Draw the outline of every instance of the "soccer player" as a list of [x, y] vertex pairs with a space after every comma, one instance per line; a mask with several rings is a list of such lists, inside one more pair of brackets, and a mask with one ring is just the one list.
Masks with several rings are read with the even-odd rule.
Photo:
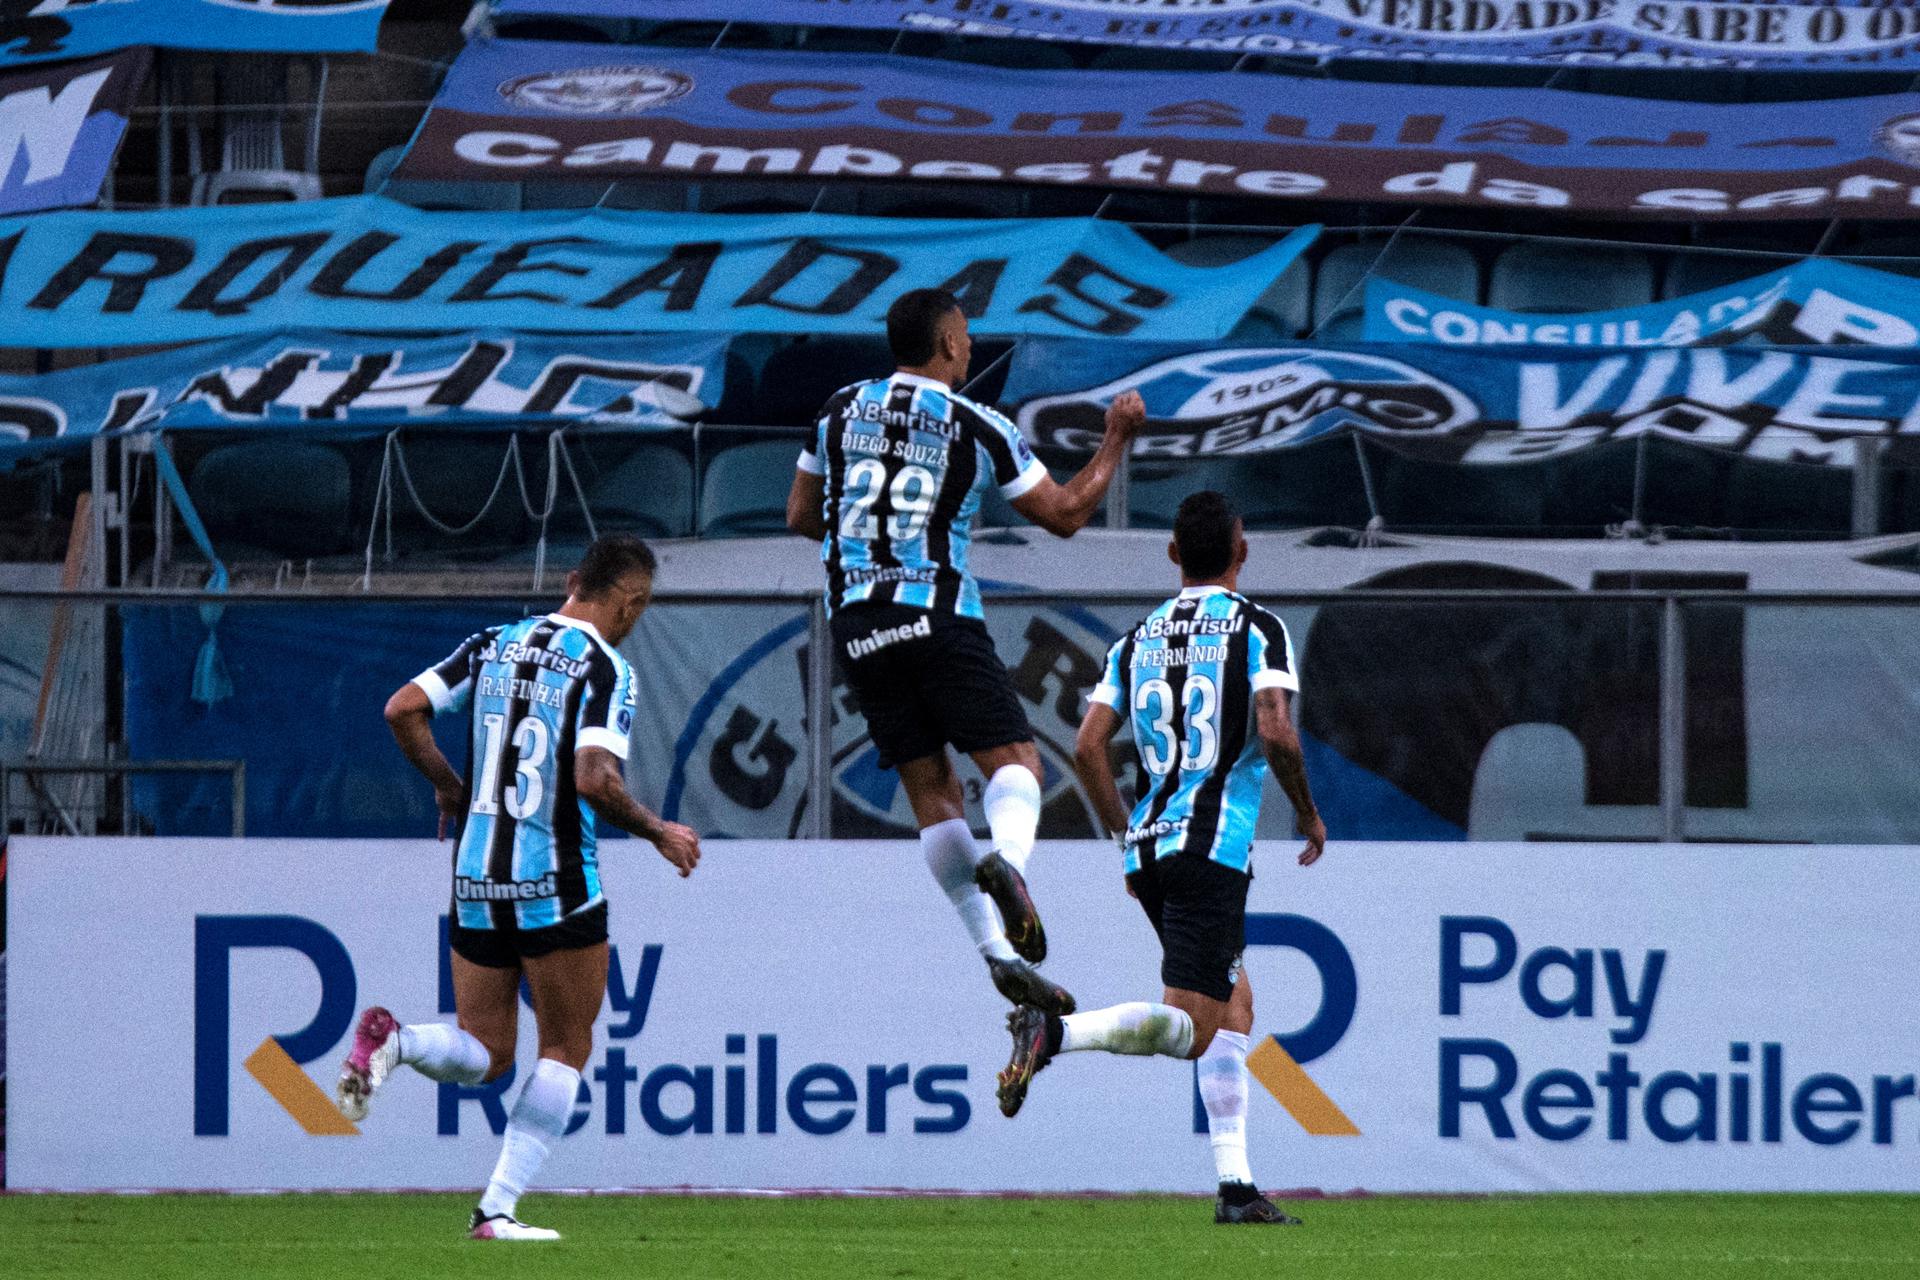
[[[433, 785], [444, 833], [448, 818], [456, 828], [450, 938], [458, 1026], [437, 1022], [403, 1025], [378, 1005], [363, 1012], [337, 1086], [340, 1111], [357, 1121], [397, 1063], [435, 1080], [473, 1085], [499, 1077], [514, 1065], [522, 975], [531, 989], [540, 1054], [511, 1111], [501, 1154], [468, 1228], [475, 1240], [551, 1240], [559, 1233], [519, 1222], [516, 1203], [570, 1120], [608, 974], [608, 910], [598, 869], [596, 819], [603, 819], [650, 842], [685, 878], [701, 858], [698, 837], [690, 828], [660, 819], [629, 796], [621, 776], [635, 704], [634, 672], [616, 650], [650, 602], [655, 555], [637, 536], [611, 533], [594, 541], [568, 580], [569, 599], [558, 612], [482, 631], [392, 695], [384, 713], [402, 753]], [[465, 779], [447, 762], [430, 733], [433, 714], [469, 709], [469, 768]]]
[[[1268, 767], [1294, 806], [1297, 828], [1307, 843], [1297, 862], [1308, 867], [1320, 858], [1327, 834], [1312, 799], [1287, 694], [1299, 688], [1289, 638], [1281, 620], [1236, 592], [1237, 577], [1248, 550], [1239, 519], [1224, 495], [1204, 490], [1186, 498], [1177, 512], [1169, 555], [1180, 568], [1183, 589], [1114, 645], [1077, 737], [1075, 767], [1105, 826], [1122, 837], [1127, 887], [1145, 911], [1162, 945], [1163, 1001], [1130, 1003], [1064, 1017], [1033, 1007], [1018, 1008], [1008, 1018], [1014, 1041], [1012, 1059], [999, 1078], [998, 1099], [1006, 1116], [1019, 1111], [1032, 1077], [1058, 1054], [1088, 1050], [1195, 1060], [1218, 1176], [1215, 1223], [1296, 1224], [1257, 1190], [1248, 1164], [1245, 1135], [1248, 1083], [1245, 1065], [1253, 1014], [1251, 986], [1241, 966], [1252, 842]], [[1118, 793], [1108, 746], [1124, 716], [1146, 775], [1130, 819]]]
[[[985, 959], [994, 986], [1010, 1000], [1060, 1013], [1074, 1008], [1071, 995], [1033, 969], [1046, 955], [1045, 935], [1023, 874], [1033, 848], [1040, 815], [1042, 770], [1031, 727], [984, 625], [980, 591], [967, 566], [971, 521], [988, 488], [996, 488], [1029, 520], [1059, 537], [1072, 537], [1098, 509], [1129, 443], [1146, 419], [1137, 393], [1120, 395], [1107, 412], [1104, 438], [1090, 462], [1067, 483], [1056, 483], [1006, 417], [955, 392], [972, 358], [967, 320], [953, 294], [920, 288], [903, 294], [887, 312], [887, 333], [897, 372], [838, 390], [819, 412], [814, 444], [801, 452], [788, 504], [788, 523], [795, 532], [821, 540], [835, 652], [884, 767], [897, 769], [913, 811], [925, 860]], [[969, 755], [986, 780], [982, 802], [994, 846], [983, 857], [965, 820], [960, 783], [947, 746]]]

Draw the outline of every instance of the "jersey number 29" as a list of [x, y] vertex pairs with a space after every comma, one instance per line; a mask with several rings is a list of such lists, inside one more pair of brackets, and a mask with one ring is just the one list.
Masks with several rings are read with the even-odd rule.
[[937, 485], [933, 474], [925, 467], [911, 465], [903, 466], [888, 485], [886, 464], [875, 458], [862, 458], [849, 467], [846, 475], [847, 507], [840, 526], [840, 537], [852, 540], [872, 540], [879, 535], [879, 519], [872, 512], [883, 491], [889, 493], [893, 513], [888, 522], [888, 535], [895, 542], [911, 541], [922, 531], [932, 510]]
[[[544, 786], [539, 769], [546, 761], [550, 736], [545, 722], [534, 715], [521, 720], [512, 733], [512, 743], [517, 755], [515, 786], [504, 798], [506, 811], [514, 820], [523, 820], [538, 810], [544, 796]], [[500, 714], [487, 714], [482, 718], [486, 736], [481, 777], [472, 800], [471, 812], [487, 816], [497, 815], [499, 805], [495, 798], [498, 786], [506, 717]]]
[[1134, 710], [1145, 711], [1152, 717], [1148, 735], [1140, 744], [1146, 768], [1156, 777], [1165, 775], [1174, 764], [1175, 747], [1179, 748], [1179, 768], [1188, 771], [1209, 770], [1217, 758], [1219, 743], [1215, 719], [1218, 709], [1217, 687], [1210, 677], [1191, 674], [1184, 683], [1186, 741], [1176, 744], [1172, 730], [1175, 705], [1174, 692], [1168, 681], [1157, 677], [1142, 682], [1134, 692]]

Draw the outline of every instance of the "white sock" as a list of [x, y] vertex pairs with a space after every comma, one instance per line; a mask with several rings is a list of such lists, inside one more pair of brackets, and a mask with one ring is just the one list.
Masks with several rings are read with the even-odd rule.
[[484, 1045], [469, 1033], [454, 1025], [442, 1023], [404, 1025], [399, 1031], [399, 1061], [435, 1081], [473, 1085], [484, 1081], [492, 1058]]
[[923, 829], [920, 838], [924, 857], [936, 881], [951, 901], [974, 943], [984, 956], [1001, 959], [1013, 959], [1016, 955], [1006, 938], [1002, 922], [994, 905], [975, 885], [972, 872], [982, 857], [965, 820], [951, 819]]
[[1188, 1013], [1175, 1007], [1158, 1003], [1132, 1002], [1063, 1017], [1060, 1052], [1095, 1050], [1128, 1055], [1160, 1055], [1184, 1059], [1192, 1046], [1194, 1028]]
[[983, 806], [996, 851], [1024, 875], [1033, 849], [1040, 817], [1041, 795], [1039, 783], [1033, 773], [1023, 765], [1006, 765], [997, 770], [988, 781], [983, 794]]
[[1248, 1162], [1245, 1125], [1249, 1094], [1248, 1077], [1245, 1064], [1250, 1038], [1245, 1034], [1220, 1029], [1197, 1062], [1197, 1085], [1208, 1119], [1212, 1147], [1219, 1181], [1254, 1185]]
[[581, 1078], [579, 1071], [555, 1060], [542, 1058], [522, 1089], [511, 1112], [499, 1160], [479, 1205], [482, 1215], [513, 1214], [519, 1198], [546, 1158], [550, 1144], [563, 1134], [574, 1107]]

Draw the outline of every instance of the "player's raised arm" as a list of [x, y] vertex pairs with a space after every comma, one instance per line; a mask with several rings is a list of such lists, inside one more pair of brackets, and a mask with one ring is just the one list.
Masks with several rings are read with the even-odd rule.
[[1011, 499], [1011, 505], [1025, 517], [1056, 536], [1070, 537], [1085, 525], [1102, 504], [1113, 477], [1146, 419], [1144, 403], [1138, 392], [1128, 391], [1117, 397], [1107, 408], [1103, 438], [1092, 459], [1064, 485], [1046, 476], [1027, 491]]
[[600, 817], [656, 846], [661, 855], [675, 867], [683, 878], [689, 876], [700, 859], [699, 837], [692, 828], [660, 818], [634, 799], [626, 788], [620, 764], [611, 752], [601, 747], [585, 747], [576, 755], [576, 786], [580, 797], [588, 802]]
[[1288, 694], [1284, 688], [1276, 685], [1256, 690], [1254, 701], [1257, 730], [1267, 762], [1277, 782], [1293, 804], [1296, 815], [1296, 829], [1308, 842], [1298, 859], [1302, 866], [1311, 865], [1321, 856], [1327, 836], [1324, 823], [1319, 816], [1312, 797], [1304, 763], [1304, 753], [1291, 719]]

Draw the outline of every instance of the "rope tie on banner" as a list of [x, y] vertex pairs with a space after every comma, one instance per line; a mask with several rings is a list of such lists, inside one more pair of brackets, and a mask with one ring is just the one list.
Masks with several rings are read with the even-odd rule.
[[[206, 590], [218, 593], [228, 592], [229, 571], [215, 551], [210, 537], [191, 499], [163, 436], [157, 433], [153, 436], [153, 452], [157, 474], [165, 486], [191, 538], [212, 567]], [[208, 633], [196, 656], [190, 691], [192, 701], [208, 707], [233, 696], [234, 688], [217, 643], [217, 627], [224, 613], [224, 605], [208, 604], [199, 607], [199, 616]]]

